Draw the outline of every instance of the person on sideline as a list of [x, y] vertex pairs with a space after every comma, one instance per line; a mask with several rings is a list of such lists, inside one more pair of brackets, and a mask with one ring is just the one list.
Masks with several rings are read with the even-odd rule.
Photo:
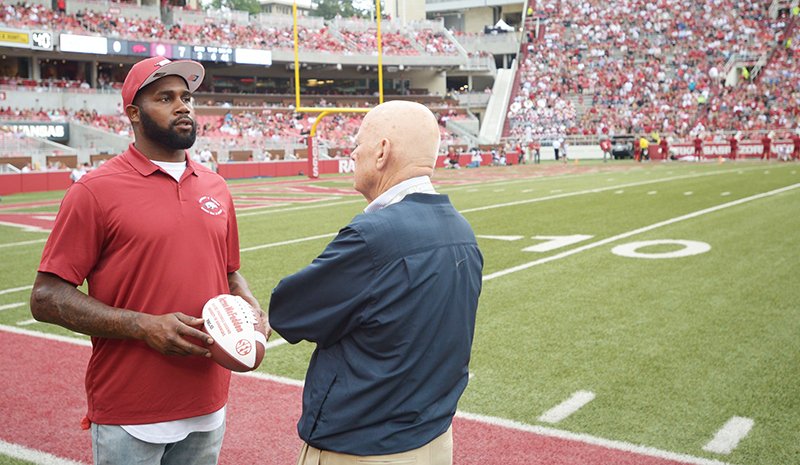
[[[197, 138], [192, 95], [204, 78], [204, 67], [195, 61], [174, 61], [156, 57], [137, 62], [131, 69], [122, 87], [122, 101], [136, 138], [126, 151], [75, 182], [65, 195], [44, 251], [30, 298], [34, 318], [92, 336], [92, 353], [86, 373], [88, 412], [82, 426], [91, 427], [94, 464], [216, 464], [224, 434], [230, 372], [213, 361], [207, 346], [214, 341], [200, 330], [202, 308], [207, 300], [222, 293], [239, 295], [260, 311], [260, 307], [240, 273], [238, 233], [232, 198], [223, 179], [186, 156]], [[88, 296], [76, 289], [88, 280]]]
[[452, 421], [460, 397], [468, 383], [468, 367], [482, 277], [483, 258], [470, 225], [454, 208], [446, 195], [437, 194], [431, 182], [439, 144], [439, 132], [435, 116], [420, 103], [393, 101], [376, 106], [365, 117], [356, 135], [354, 188], [369, 202], [363, 214], [356, 216], [309, 266], [282, 280], [273, 291], [269, 307], [270, 323], [290, 344], [305, 340], [317, 343], [306, 376], [298, 433], [304, 442], [298, 464], [404, 463], [422, 465], [448, 465], [452, 463]]

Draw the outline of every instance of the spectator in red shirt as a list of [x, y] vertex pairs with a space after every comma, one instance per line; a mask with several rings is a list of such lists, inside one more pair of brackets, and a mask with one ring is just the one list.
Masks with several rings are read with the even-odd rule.
[[611, 143], [610, 139], [606, 138], [603, 138], [600, 143], [600, 147], [603, 152], [603, 162], [607, 162], [611, 155]]
[[696, 158], [697, 161], [701, 161], [702, 159], [703, 154], [702, 149], [703, 142], [699, 135], [697, 136], [696, 136], [693, 142], [694, 142], [694, 150], [695, 148], [694, 154]]
[[762, 159], [770, 160], [771, 146], [771, 142], [772, 142], [769, 134], [765, 134], [762, 138], [761, 140], [763, 148], [762, 155]]

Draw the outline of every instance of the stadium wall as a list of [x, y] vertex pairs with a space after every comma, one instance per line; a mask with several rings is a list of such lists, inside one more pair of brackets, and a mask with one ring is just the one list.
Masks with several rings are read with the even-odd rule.
[[4, 90], [6, 98], [3, 102], [3, 107], [20, 108], [31, 108], [37, 110], [42, 107], [47, 110], [64, 108], [75, 111], [80, 110], [95, 110], [100, 114], [116, 114], [121, 103], [119, 91], [108, 91], [104, 92], [94, 90], [84, 93], [74, 90], [67, 92], [61, 92], [56, 89], [39, 88], [42, 90], [33, 91], [21, 90]]

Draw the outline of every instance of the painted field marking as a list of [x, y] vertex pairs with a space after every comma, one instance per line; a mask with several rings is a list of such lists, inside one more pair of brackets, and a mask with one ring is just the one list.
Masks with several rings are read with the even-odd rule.
[[284, 339], [280, 338], [273, 341], [267, 343], [264, 350], [268, 350], [288, 343], [289, 342]]
[[45, 239], [41, 239], [25, 241], [17, 242], [12, 243], [0, 244], [0, 248], [4, 248], [15, 247], [32, 244], [42, 243], [47, 241], [46, 237]]
[[23, 320], [16, 323], [17, 326], [26, 326], [31, 325], [37, 323], [37, 320], [33, 319], [26, 319], [28, 320]]
[[618, 190], [613, 193], [619, 195], [621, 194], [624, 194], [625, 191], [623, 190]]
[[[724, 462], [677, 453], [620, 441], [606, 439], [586, 434], [578, 433], [536, 425], [532, 425], [512, 420], [460, 411], [456, 411], [457, 417], [481, 423], [537, 434], [548, 437], [569, 440], [581, 443], [599, 446], [611, 449], [696, 465], [731, 465]], [[23, 329], [4, 325], [0, 325], [0, 331], [4, 331], [83, 346], [92, 346], [88, 340], [67, 337]], [[244, 373], [233, 373], [234, 375], [271, 381], [283, 384], [300, 387], [304, 386], [304, 381], [258, 372], [246, 372]], [[78, 465], [73, 462], [51, 462], [30, 460], [43, 465]]]
[[543, 241], [541, 243], [521, 249], [525, 252], [547, 252], [572, 245], [592, 238], [592, 235], [588, 235], [576, 234], [577, 235], [561, 236], [533, 236], [531, 239]]
[[11, 293], [28, 290], [30, 290], [34, 287], [31, 285], [27, 285], [29, 286], [24, 286], [15, 288], [11, 288], [3, 290], [0, 290], [0, 295]]
[[792, 185], [744, 198], [700, 210], [684, 215], [656, 223], [640, 228], [610, 237], [548, 257], [529, 262], [483, 276], [483, 281], [488, 281], [499, 277], [563, 258], [626, 238], [673, 224], [698, 217], [727, 208], [740, 205], [748, 202], [772, 196], [795, 189], [800, 188], [800, 183]]
[[[464, 210], [459, 210], [462, 214], [529, 203], [533, 203], [599, 192], [616, 189], [620, 187], [630, 187], [668, 181], [685, 179], [703, 176], [728, 173], [733, 170], [726, 170], [707, 173], [678, 176], [656, 180], [650, 180], [615, 186], [610, 186], [606, 187], [566, 193], [543, 197], [478, 207]], [[338, 233], [331, 233], [324, 235], [312, 236], [301, 238], [249, 247], [240, 249], [240, 252], [244, 252], [280, 246], [287, 245], [329, 237], [333, 237]], [[333, 206], [358, 202], [363, 202], [363, 200], [353, 200], [322, 205], [311, 205], [275, 210], [253, 212], [237, 215], [238, 217], [280, 212], [291, 211], [316, 207], [321, 206]]]
[[683, 193], [684, 196], [689, 196], [693, 195], [693, 192], [692, 191], [688, 191]]
[[[237, 214], [237, 218], [284, 212], [296, 211], [317, 208], [336, 206], [355, 203], [364, 203], [365, 199], [359, 199], [355, 200], [351, 200], [327, 203], [321, 203], [292, 207], [272, 209], [266, 209], [270, 207], [263, 207], [265, 210], [249, 211], [241, 214]], [[250, 210], [255, 210], [262, 207], [255, 207]]]
[[0, 311], [7, 310], [20, 307], [27, 305], [27, 303], [25, 302], [19, 302], [15, 303], [8, 304], [2, 305], [0, 305]]
[[[539, 202], [575, 196], [602, 192], [616, 190], [623, 188], [635, 187], [658, 183], [702, 177], [721, 174], [729, 174], [735, 170], [721, 170], [706, 173], [682, 175], [652, 180], [641, 181], [630, 183], [583, 190], [530, 199], [521, 200], [468, 209], [460, 210], [462, 214], [493, 209]], [[758, 169], [758, 167], [754, 167], [750, 169]]]
[[725, 196], [730, 196], [731, 194], [731, 192], [725, 191], [727, 192], [722, 192], [720, 195], [724, 197]]
[[[708, 243], [697, 241], [661, 239], [663, 240], [638, 241], [627, 243], [616, 246], [611, 250], [612, 254], [624, 257], [633, 258], [656, 259], [678, 258], [691, 256], [705, 253], [712, 249]], [[639, 252], [638, 249], [656, 245], [674, 245], [680, 247], [675, 250], [666, 252], [655, 253], [645, 252]]]
[[538, 419], [540, 421], [553, 424], [560, 422], [576, 412], [595, 398], [595, 394], [590, 391], [581, 391], [574, 392], [571, 397], [542, 414]]
[[266, 244], [244, 248], [240, 249], [240, 252], [245, 252], [286, 245], [292, 244], [325, 238], [335, 237], [337, 233], [328, 233], [326, 234], [318, 235], [284, 241], [273, 243]]
[[502, 235], [476, 235], [477, 238], [506, 241], [515, 241], [520, 240], [524, 238], [524, 236], [518, 235], [510, 235], [506, 236]]
[[533, 191], [535, 189], [525, 189], [520, 192], [524, 193], [529, 193]]
[[647, 192], [647, 195], [656, 195], [657, 193], [657, 191], [651, 191]]
[[714, 453], [723, 454], [729, 454], [736, 448], [738, 444], [750, 431], [754, 424], [754, 420], [744, 417], [735, 417], [730, 419], [715, 435], [711, 441], [703, 447], [703, 450]]
[[0, 454], [23, 460], [37, 464], [48, 465], [85, 465], [81, 462], [77, 462], [40, 451], [28, 448], [15, 444], [10, 443], [0, 440]]
[[725, 462], [682, 454], [645, 446], [638, 445], [626, 442], [606, 439], [585, 434], [572, 432], [538, 425], [531, 425], [511, 420], [495, 417], [469, 413], [457, 410], [457, 417], [516, 430], [530, 432], [544, 436], [562, 439], [599, 446], [611, 449], [640, 454], [663, 459], [670, 460], [696, 465], [731, 465]]

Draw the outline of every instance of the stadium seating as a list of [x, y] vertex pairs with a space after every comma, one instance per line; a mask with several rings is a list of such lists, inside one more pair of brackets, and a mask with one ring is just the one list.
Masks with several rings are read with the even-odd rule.
[[[724, 85], [727, 73], [740, 57], [768, 57], [781, 43], [788, 24], [785, 17], [769, 18], [770, 1], [745, 2], [732, 0], [662, 0], [658, 2], [626, 0], [611, 3], [600, 0], [589, 0], [575, 4], [545, 0], [537, 3], [536, 14], [544, 26], [538, 38], [532, 38], [533, 23], [529, 22], [531, 42], [523, 44], [516, 86], [510, 102], [504, 135], [518, 139], [551, 139], [558, 135], [642, 134], [655, 130], [680, 135], [718, 129], [733, 130], [751, 130], [796, 126], [797, 118], [786, 117], [797, 107], [796, 100], [787, 95], [797, 77], [797, 65], [779, 59], [769, 61], [763, 70], [763, 77], [728, 88]], [[752, 109], [738, 113], [738, 125], [724, 109], [732, 108], [737, 102]], [[762, 117], [767, 106], [774, 115]], [[775, 94], [779, 85], [785, 92]]]

